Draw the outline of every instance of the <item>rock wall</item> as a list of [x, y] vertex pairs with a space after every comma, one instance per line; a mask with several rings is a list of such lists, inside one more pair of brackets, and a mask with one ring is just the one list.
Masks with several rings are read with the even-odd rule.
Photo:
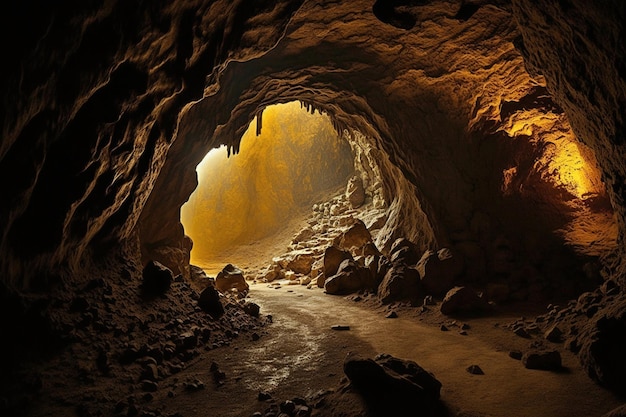
[[[478, 1], [470, 7], [460, 1], [395, 2], [396, 8], [364, 0], [349, 2], [286, 1], [254, 3], [197, 0], [182, 3], [118, 1], [98, 6], [85, 4], [70, 8], [38, 3], [6, 7], [5, 20], [27, 21], [33, 6], [41, 6], [35, 25], [21, 26], [10, 38], [19, 40], [8, 47], [9, 64], [1, 85], [4, 108], [0, 154], [2, 181], [0, 268], [5, 286], [21, 289], [47, 286], [48, 276], [64, 268], [77, 271], [135, 237], [140, 239], [143, 259], [158, 259], [178, 273], [187, 273], [190, 244], [180, 223], [180, 208], [197, 184], [195, 168], [207, 151], [223, 143], [236, 153], [243, 130], [267, 105], [299, 100], [330, 115], [337, 130], [357, 130], [380, 158], [390, 210], [387, 236], [404, 235], [426, 247], [451, 246], [484, 262], [504, 256], [509, 264], [491, 271], [509, 275], [521, 257], [536, 265], [550, 263], [551, 257], [599, 255], [614, 247], [615, 231], [605, 190], [595, 163], [597, 157], [622, 233], [625, 226], [623, 120], [623, 42], [619, 42], [622, 4], [591, 6], [583, 2], [554, 2], [540, 11], [530, 2]], [[570, 119], [591, 150], [579, 144], [569, 124]], [[609, 27], [614, 35], [600, 34], [599, 27]], [[400, 174], [410, 185], [395, 180]], [[567, 8], [563, 21], [556, 16]]]
[[[620, 232], [619, 238], [620, 258], [624, 256], [624, 235], [626, 215], [626, 118], [624, 111], [626, 104], [626, 37], [625, 33], [626, 3], [618, 1], [606, 1], [591, 4], [581, 0], [549, 1], [538, 7], [533, 1], [513, 0], [513, 8], [523, 40], [520, 49], [531, 72], [545, 75], [549, 89], [556, 101], [562, 106], [577, 136], [590, 148], [597, 159], [602, 172], [602, 177], [615, 210]], [[620, 275], [625, 276], [624, 263], [620, 262], [622, 266]]]

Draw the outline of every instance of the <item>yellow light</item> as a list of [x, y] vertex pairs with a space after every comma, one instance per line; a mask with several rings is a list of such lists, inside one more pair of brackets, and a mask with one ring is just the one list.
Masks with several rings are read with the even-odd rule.
[[328, 116], [318, 113], [312, 114], [301, 108], [300, 102], [271, 106], [265, 109], [262, 116], [262, 129], [258, 137], [256, 117], [243, 135], [239, 153], [228, 158], [224, 147], [210, 151], [197, 168], [199, 185], [181, 211], [181, 217], [186, 233], [194, 242], [191, 257], [192, 263], [212, 269], [208, 266], [240, 245], [247, 245], [274, 233], [287, 224], [294, 213], [311, 206], [322, 192], [345, 184], [353, 171], [353, 158], [348, 143], [339, 139]]

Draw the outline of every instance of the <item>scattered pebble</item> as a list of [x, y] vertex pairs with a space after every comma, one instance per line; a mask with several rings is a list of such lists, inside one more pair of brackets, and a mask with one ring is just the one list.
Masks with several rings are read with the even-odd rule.
[[334, 325], [330, 327], [332, 328], [330, 329], [340, 331], [350, 330], [350, 326], [346, 325]]
[[465, 369], [471, 374], [476, 375], [484, 375], [484, 371], [477, 365], [472, 365]]

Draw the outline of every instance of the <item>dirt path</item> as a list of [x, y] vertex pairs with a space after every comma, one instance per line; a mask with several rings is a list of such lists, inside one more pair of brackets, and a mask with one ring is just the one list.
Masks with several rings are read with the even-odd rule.
[[[396, 319], [386, 319], [382, 312], [340, 297], [326, 295], [319, 289], [308, 290], [300, 286], [284, 286], [279, 289], [270, 288], [265, 284], [252, 285], [250, 300], [260, 305], [262, 313], [272, 315], [274, 323], [266, 327], [259, 341], [251, 341], [249, 335], [242, 336], [229, 347], [210, 351], [178, 377], [178, 382], [195, 378], [205, 381], [206, 389], [189, 393], [173, 387], [174, 397], [164, 400], [167, 409], [179, 411], [185, 416], [250, 416], [255, 411], [263, 411], [268, 405], [256, 401], [259, 391], [267, 391], [278, 401], [298, 396], [310, 397], [320, 390], [336, 386], [343, 375], [342, 364], [347, 353], [352, 350], [368, 357], [383, 352], [402, 358], [413, 360], [434, 374], [443, 384], [442, 399], [450, 410], [472, 412], [474, 416], [509, 417], [584, 417], [599, 416], [621, 404], [611, 394], [600, 388], [581, 372], [575, 356], [562, 351], [565, 371], [559, 373], [525, 369], [520, 362], [508, 357], [508, 351], [496, 346], [519, 343], [517, 336], [493, 324], [500, 320], [504, 322], [515, 317], [486, 318], [468, 321], [470, 328], [465, 336], [456, 331], [442, 332], [436, 325], [422, 323], [414, 317], [403, 315]], [[209, 368], [214, 360], [227, 375], [224, 386], [212, 384]], [[465, 369], [472, 364], [480, 365], [486, 375], [471, 375]], [[350, 325], [350, 331], [332, 331], [333, 324]], [[318, 415], [339, 415], [330, 410], [319, 409]]]

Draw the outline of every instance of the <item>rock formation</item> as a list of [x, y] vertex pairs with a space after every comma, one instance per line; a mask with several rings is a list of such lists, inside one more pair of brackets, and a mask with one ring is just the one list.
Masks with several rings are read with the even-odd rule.
[[[45, 296], [59, 290], [78, 291], [95, 275], [138, 284], [143, 266], [156, 260], [176, 276], [190, 277], [189, 254], [193, 245], [180, 222], [180, 209], [197, 185], [195, 168], [209, 150], [225, 144], [230, 154], [239, 152], [241, 135], [255, 116], [262, 131], [262, 112], [268, 105], [298, 101], [307, 109], [328, 114], [338, 134], [351, 145], [365, 194], [386, 214], [374, 245], [387, 255], [396, 238], [406, 237], [421, 251], [448, 248], [465, 263], [465, 273], [473, 279], [505, 284], [518, 294], [559, 295], [574, 298], [611, 278], [620, 294], [626, 282], [626, 132], [624, 110], [626, 106], [626, 3], [620, 0], [593, 2], [582, 0], [507, 0], [353, 1], [258, 0], [254, 2], [193, 0], [168, 2], [111, 1], [65, 4], [35, 0], [2, 6], [4, 54], [0, 91], [3, 102], [0, 148], [0, 328], [15, 331], [14, 319], [46, 327]], [[616, 376], [603, 380], [608, 364], [596, 357], [606, 333], [603, 323], [623, 330], [624, 298], [602, 294], [596, 308], [606, 320], [596, 320], [600, 331], [583, 332], [584, 361], [592, 376], [614, 388]], [[387, 287], [401, 278], [418, 272], [391, 269]], [[398, 286], [415, 293], [422, 290], [414, 280]]]

